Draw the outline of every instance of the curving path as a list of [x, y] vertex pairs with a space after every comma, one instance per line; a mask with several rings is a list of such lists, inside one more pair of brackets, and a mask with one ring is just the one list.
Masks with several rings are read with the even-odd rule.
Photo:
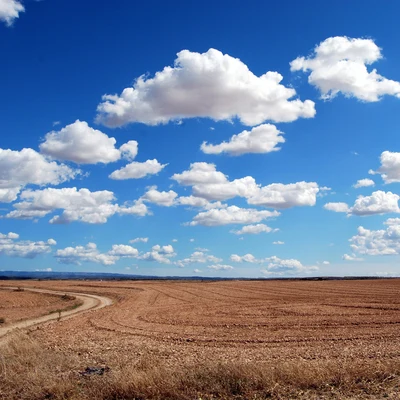
[[[80, 300], [83, 304], [75, 309], [62, 312], [61, 315], [61, 320], [63, 320], [74, 317], [82, 313], [92, 310], [97, 310], [112, 305], [113, 301], [109, 298], [91, 294], [86, 294], [71, 292], [32, 288], [23, 287], [23, 290], [41, 293], [52, 294], [63, 296], [65, 294], [73, 296], [78, 300]], [[58, 313], [54, 313], [38, 317], [16, 322], [4, 327], [0, 327], [0, 340], [9, 333], [17, 329], [25, 329], [40, 324], [48, 322], [53, 320], [57, 320], [59, 317]], [[1, 287], [0, 289], [18, 289], [15, 287]]]

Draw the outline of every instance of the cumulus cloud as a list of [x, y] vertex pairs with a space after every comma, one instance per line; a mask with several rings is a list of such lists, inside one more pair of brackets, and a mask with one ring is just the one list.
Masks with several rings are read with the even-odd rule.
[[283, 245], [286, 244], [282, 241], [274, 241], [273, 244], [276, 245]]
[[56, 251], [55, 256], [58, 262], [64, 264], [70, 264], [81, 265], [82, 262], [92, 262], [108, 266], [109, 265], [113, 265], [122, 258], [137, 258], [139, 253], [137, 249], [127, 245], [113, 245], [111, 250], [105, 253], [101, 253], [98, 249], [96, 243], [89, 243], [85, 246], [67, 247]]
[[209, 226], [218, 226], [232, 224], [252, 224], [260, 222], [265, 219], [278, 216], [281, 214], [276, 211], [270, 211], [264, 210], [260, 211], [255, 209], [246, 209], [235, 206], [230, 206], [223, 209], [214, 209], [198, 213], [189, 224], [192, 226], [198, 225]]
[[56, 185], [74, 178], [80, 171], [74, 170], [63, 164], [59, 164], [54, 161], [48, 161], [45, 157], [34, 150], [29, 148], [25, 148], [20, 151], [15, 151], [7, 149], [0, 149], [0, 201], [5, 202], [10, 202], [15, 200], [20, 190], [27, 185], [31, 184], [41, 186], [51, 184]]
[[308, 274], [316, 272], [319, 268], [316, 266], [304, 266], [299, 260], [293, 259], [281, 259], [275, 255], [264, 260], [268, 265], [260, 271], [265, 275], [273, 275], [277, 276], [288, 275], [295, 275]]
[[159, 163], [157, 159], [152, 160], [148, 160], [144, 162], [134, 162], [130, 163], [118, 170], [112, 172], [109, 176], [109, 178], [116, 180], [138, 179], [150, 175], [158, 174], [158, 173], [169, 164], [163, 164]]
[[198, 162], [190, 164], [190, 169], [179, 174], [174, 174], [171, 179], [175, 180], [181, 185], [187, 186], [191, 186], [199, 184], [214, 184], [225, 183], [228, 181], [226, 176], [221, 172], [217, 171], [215, 164], [208, 163], [204, 162]]
[[149, 242], [147, 237], [139, 237], [134, 239], [133, 239], [129, 241], [129, 243], [133, 243], [132, 244], [140, 242], [145, 243]]
[[335, 97], [338, 93], [342, 93], [345, 97], [354, 97], [362, 101], [371, 102], [379, 101], [383, 95], [392, 95], [400, 98], [400, 83], [386, 78], [377, 73], [376, 68], [369, 72], [367, 67], [382, 58], [381, 49], [370, 39], [353, 38], [343, 37], [330, 37], [316, 46], [313, 54], [307, 58], [303, 57], [299, 57], [290, 63], [291, 71], [299, 71], [310, 72], [308, 79], [309, 83], [319, 89], [322, 99], [330, 99]]
[[330, 190], [325, 187], [319, 188], [318, 184], [314, 182], [300, 182], [289, 184], [274, 183], [263, 187], [256, 183], [255, 178], [248, 176], [230, 181], [227, 176], [221, 172], [216, 170], [215, 164], [202, 163], [194, 163], [190, 165], [190, 169], [178, 174], [174, 174], [171, 179], [175, 180], [182, 185], [188, 186], [192, 186], [193, 195], [210, 201], [215, 200], [219, 201], [226, 200], [236, 197], [242, 197], [247, 199], [248, 204], [281, 209], [297, 206], [315, 206], [317, 194], [321, 191]]
[[358, 196], [352, 208], [345, 203], [329, 203], [325, 204], [324, 208], [330, 211], [347, 213], [349, 215], [365, 216], [378, 214], [395, 213], [399, 213], [400, 211], [398, 204], [399, 196], [391, 192], [375, 191], [369, 196]]
[[[54, 159], [72, 161], [78, 164], [92, 164], [103, 163], [105, 164], [119, 160], [121, 156], [121, 151], [115, 147], [116, 142], [115, 138], [111, 138], [102, 132], [92, 128], [84, 121], [77, 120], [73, 123], [63, 128], [59, 131], [53, 131], [46, 134], [44, 142], [39, 145], [41, 153], [45, 154], [54, 158]], [[126, 147], [131, 148], [132, 146], [128, 144]]]
[[119, 148], [120, 154], [121, 152], [121, 157], [129, 161], [132, 161], [137, 156], [138, 152], [138, 142], [134, 140], [132, 140], [125, 143]]
[[151, 262], [156, 262], [166, 264], [171, 264], [171, 262], [170, 258], [172, 258], [176, 256], [176, 254], [172, 245], [166, 245], [164, 246], [156, 245], [154, 246], [153, 246], [151, 251], [145, 253], [138, 256], [138, 260], [139, 259]]
[[398, 195], [391, 192], [377, 191], [373, 192], [371, 196], [359, 196], [355, 202], [354, 206], [350, 210], [352, 215], [361, 215], [359, 216], [378, 214], [392, 213], [396, 213], [400, 212], [398, 205], [398, 201], [400, 198]]
[[194, 185], [192, 189], [195, 196], [202, 197], [208, 200], [227, 200], [238, 196], [241, 197], [248, 198], [256, 195], [259, 191], [259, 186], [256, 182], [253, 177], [248, 176], [243, 178], [242, 178], [231, 181], [226, 180], [226, 182], [218, 184], [202, 184]]
[[343, 260], [348, 261], [363, 261], [363, 258], [357, 257], [357, 256], [353, 254], [349, 255], [350, 254], [344, 254], [342, 257]]
[[214, 256], [212, 255], [206, 254], [205, 255], [203, 251], [195, 251], [187, 258], [180, 260], [179, 260], [174, 263], [180, 267], [184, 267], [187, 265], [199, 263], [208, 263], [206, 262], [218, 263], [222, 261], [222, 259]]
[[268, 124], [264, 124], [254, 128], [250, 131], [245, 130], [239, 134], [232, 136], [228, 142], [223, 142], [216, 145], [204, 143], [200, 146], [202, 151], [207, 154], [217, 154], [226, 153], [235, 156], [237, 156], [249, 153], [267, 153], [280, 150], [279, 144], [286, 142], [281, 133], [274, 125]]
[[371, 179], [366, 178], [364, 179], [358, 180], [353, 186], [354, 188], [358, 188], [365, 187], [375, 186], [375, 182]]
[[296, 275], [304, 273], [309, 273], [314, 272], [318, 270], [318, 266], [304, 266], [299, 260], [293, 259], [281, 259], [275, 256], [259, 259], [249, 253], [242, 256], [233, 253], [230, 257], [231, 261], [239, 263], [245, 262], [255, 264], [266, 264], [261, 271], [265, 275], [274, 275], [278, 276], [283, 275]]
[[248, 198], [248, 203], [251, 204], [280, 209], [284, 209], [299, 206], [314, 206], [316, 202], [316, 196], [319, 191], [318, 183], [312, 182], [303, 182], [305, 181], [291, 184], [274, 183], [261, 188], [253, 195]]
[[0, 255], [5, 255], [11, 257], [18, 257], [32, 259], [41, 254], [49, 253], [51, 250], [51, 246], [57, 245], [55, 239], [50, 239], [45, 242], [43, 241], [17, 240], [19, 239], [19, 235], [15, 233], [11, 232], [7, 234], [0, 233]]
[[258, 125], [267, 120], [279, 122], [290, 122], [300, 118], [312, 118], [315, 114], [315, 103], [309, 100], [303, 101], [295, 98], [296, 91], [281, 84], [283, 76], [276, 72], [268, 72], [259, 77], [253, 74], [243, 62], [217, 50], [211, 49], [202, 54], [185, 50], [178, 53], [173, 67], [166, 67], [152, 78], [142, 76], [137, 79], [132, 87], [125, 88], [120, 95], [105, 95], [102, 102], [98, 107], [97, 121], [111, 127], [115, 127], [138, 121], [150, 125], [164, 124], [170, 121], [179, 121], [185, 118], [204, 117], [219, 121], [237, 118], [244, 124], [250, 126]]
[[178, 195], [177, 194], [177, 193], [171, 190], [167, 192], [165, 191], [158, 191], [156, 186], [154, 186], [149, 189], [141, 198], [142, 201], [153, 203], [158, 205], [161, 206], [169, 207], [175, 204], [175, 200]]
[[268, 233], [274, 230], [268, 226], [264, 224], [257, 224], [255, 225], [248, 225], [244, 226], [239, 230], [232, 230], [231, 233], [233, 233], [237, 235], [250, 234], [259, 234], [264, 232]]
[[109, 255], [118, 257], [123, 258], [125, 257], [130, 258], [134, 258], [138, 256], [139, 255], [139, 251], [135, 248], [131, 246], [127, 245], [121, 245], [123, 244], [119, 245], [113, 245], [111, 250], [108, 253]]
[[25, 11], [25, 9], [21, 2], [16, 0], [0, 0], [0, 20], [6, 23], [7, 26], [11, 26], [16, 18], [18, 18], [20, 13]]
[[242, 256], [240, 256], [236, 254], [232, 254], [230, 257], [230, 260], [234, 262], [240, 263], [244, 262], [253, 263], [262, 263], [263, 261], [262, 259], [258, 259], [253, 255], [249, 253]]
[[398, 182], [400, 182], [400, 152], [395, 152], [385, 151], [381, 153], [380, 160], [381, 164], [380, 168], [376, 171], [370, 170], [369, 173], [372, 174], [381, 174], [383, 181], [388, 184]]
[[351, 244], [350, 246], [354, 254], [370, 255], [374, 256], [379, 255], [395, 255], [400, 254], [400, 225], [389, 225], [386, 229], [378, 230], [370, 230], [360, 226], [356, 235], [349, 240]]
[[57, 210], [63, 210], [62, 214], [53, 217], [49, 222], [57, 224], [78, 221], [94, 224], [99, 224], [107, 222], [107, 219], [115, 214], [128, 214], [142, 216], [149, 214], [146, 205], [140, 202], [135, 202], [132, 206], [124, 205], [120, 206], [114, 202], [115, 198], [113, 192], [107, 191], [102, 191], [92, 192], [85, 188], [79, 189], [75, 188], [63, 188], [59, 189], [51, 188], [36, 191], [26, 190], [21, 193], [20, 198], [22, 201], [13, 205], [15, 209], [7, 214], [5, 218], [28, 219], [43, 217]]
[[190, 195], [192, 196], [182, 196], [177, 199], [177, 204], [181, 205], [185, 205], [193, 207], [199, 207], [203, 208], [208, 206], [210, 204], [209, 201], [203, 198], [197, 197]]
[[216, 264], [206, 267], [213, 270], [224, 271], [232, 270], [235, 268], [230, 265], [220, 264]]
[[105, 253], [100, 253], [95, 243], [89, 243], [85, 246], [68, 247], [64, 249], [60, 249], [56, 251], [55, 256], [58, 262], [64, 264], [70, 264], [81, 265], [81, 262], [92, 262], [101, 264], [106, 265], [113, 265], [118, 259], [118, 257], [109, 255]]
[[342, 213], [348, 213], [350, 209], [348, 205], [349, 204], [347, 204], [343, 202], [329, 202], [324, 205], [324, 208], [329, 211], [337, 212]]

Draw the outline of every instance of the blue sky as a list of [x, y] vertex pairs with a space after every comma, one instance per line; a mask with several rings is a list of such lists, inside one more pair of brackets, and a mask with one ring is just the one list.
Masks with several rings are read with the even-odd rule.
[[379, 8], [370, 1], [338, 1], [331, 5], [317, 1], [292, 2], [242, 1], [197, 2], [187, 1], [138, 3], [125, 0], [96, 2], [53, 0], [34, 1], [0, 0], [1, 93], [0, 194], [0, 270], [94, 271], [160, 275], [248, 277], [399, 274], [400, 232], [399, 206], [400, 152], [398, 143], [400, 87], [397, 17], [400, 6], [392, 1]]

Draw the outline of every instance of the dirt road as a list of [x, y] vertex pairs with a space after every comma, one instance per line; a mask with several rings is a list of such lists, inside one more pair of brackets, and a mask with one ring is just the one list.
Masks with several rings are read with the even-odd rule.
[[[109, 298], [103, 296], [70, 292], [49, 290], [45, 289], [29, 288], [23, 288], [26, 290], [41, 293], [53, 294], [62, 296], [66, 294], [74, 297], [83, 304], [75, 309], [62, 312], [61, 313], [61, 319], [63, 320], [71, 318], [77, 315], [90, 310], [97, 310], [110, 305], [114, 302]], [[1, 344], [1, 339], [9, 333], [17, 329], [23, 329], [40, 324], [55, 320], [60, 318], [59, 313], [50, 314], [35, 318], [16, 322], [4, 327], [0, 327], [0, 342]], [[15, 287], [3, 287], [2, 289], [18, 289]]]

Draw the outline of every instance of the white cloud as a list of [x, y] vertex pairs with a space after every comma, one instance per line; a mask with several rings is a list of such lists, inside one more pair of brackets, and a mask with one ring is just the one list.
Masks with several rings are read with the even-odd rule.
[[342, 257], [343, 260], [348, 261], [363, 261], [363, 258], [356, 257], [356, 255], [352, 254], [353, 255], [346, 254], [345, 253]]
[[247, 177], [236, 179], [230, 182], [226, 181], [225, 183], [217, 184], [201, 184], [193, 186], [193, 194], [196, 196], [202, 197], [208, 200], [225, 200], [233, 198], [237, 196], [248, 198], [256, 194], [259, 190], [259, 185], [257, 185], [253, 177], [247, 176]]
[[392, 192], [377, 191], [373, 192], [371, 196], [359, 196], [355, 202], [354, 206], [350, 210], [351, 214], [361, 216], [377, 214], [394, 213], [399, 213], [398, 201], [400, 198], [397, 194], [393, 194]]
[[202, 151], [207, 154], [216, 154], [227, 153], [234, 156], [250, 153], [267, 153], [280, 150], [279, 143], [284, 143], [285, 141], [281, 133], [274, 125], [269, 124], [266, 124], [255, 127], [250, 131], [245, 130], [239, 134], [232, 136], [228, 142], [223, 142], [216, 145], [204, 143], [200, 146]]
[[169, 164], [160, 164], [156, 158], [152, 160], [148, 160], [144, 162], [134, 162], [130, 163], [118, 170], [112, 172], [109, 176], [109, 178], [116, 180], [137, 179], [142, 178], [148, 175], [152, 175], [157, 174], [164, 168]]
[[355, 188], [366, 187], [375, 186], [375, 182], [373, 180], [366, 178], [364, 179], [359, 180], [352, 186]]
[[217, 226], [231, 224], [252, 224], [260, 222], [265, 219], [278, 216], [281, 214], [276, 211], [271, 212], [265, 210], [261, 211], [254, 209], [246, 209], [235, 206], [230, 206], [224, 209], [214, 209], [197, 214], [189, 224], [192, 226], [198, 225], [209, 226]]
[[322, 264], [325, 265], [330, 265], [330, 262], [328, 261], [323, 261]]
[[106, 265], [114, 265], [118, 258], [117, 256], [113, 256], [106, 253], [100, 253], [95, 243], [89, 243], [85, 246], [67, 247], [67, 248], [56, 250], [55, 256], [58, 262], [64, 264], [74, 264], [79, 265], [83, 262], [92, 262], [101, 264]]
[[316, 197], [319, 191], [323, 191], [330, 190], [330, 188], [324, 187], [319, 188], [317, 183], [313, 182], [300, 182], [289, 184], [274, 183], [263, 187], [256, 183], [255, 179], [249, 176], [229, 181], [226, 175], [216, 169], [215, 164], [199, 163], [195, 163], [190, 165], [190, 169], [179, 174], [174, 174], [171, 179], [175, 180], [182, 185], [186, 185], [193, 186], [193, 196], [203, 198], [209, 201], [214, 200], [220, 201], [230, 199], [239, 196], [247, 199], [248, 204], [257, 205], [274, 208], [288, 208], [296, 206], [313, 206], [316, 202]]
[[11, 257], [16, 257], [27, 258], [32, 259], [41, 254], [49, 253], [51, 251], [51, 247], [57, 243], [54, 239], [49, 239], [47, 242], [39, 241], [19, 240], [19, 235], [15, 233], [11, 232], [7, 234], [0, 234], [0, 255], [5, 255]]
[[343, 202], [329, 202], [328, 204], [327, 202], [324, 206], [325, 209], [330, 211], [342, 213], [348, 213], [350, 209], [348, 205], [349, 204], [347, 204]]
[[195, 251], [187, 258], [180, 260], [179, 260], [174, 263], [180, 267], [184, 267], [187, 265], [199, 263], [208, 263], [206, 262], [218, 263], [222, 261], [222, 259], [208, 254], [204, 254], [204, 252], [200, 251]]
[[115, 214], [128, 214], [142, 216], [149, 214], [145, 204], [138, 202], [131, 206], [120, 206], [114, 202], [115, 198], [113, 192], [107, 191], [102, 191], [92, 192], [88, 189], [84, 188], [78, 190], [75, 188], [60, 188], [62, 189], [49, 188], [35, 191], [27, 190], [23, 191], [20, 196], [21, 202], [13, 204], [16, 210], [12, 211], [5, 216], [6, 218], [27, 219], [42, 217], [57, 210], [63, 210], [62, 214], [54, 216], [49, 222], [58, 224], [78, 221], [95, 224], [106, 223], [107, 219]]
[[235, 268], [229, 265], [219, 264], [214, 264], [216, 265], [211, 265], [207, 267], [207, 268], [215, 270], [222, 271], [232, 270]]
[[359, 195], [352, 208], [345, 203], [328, 203], [324, 205], [324, 208], [330, 211], [347, 213], [349, 215], [365, 216], [378, 214], [395, 213], [400, 213], [398, 202], [400, 196], [391, 192], [375, 191], [369, 196], [365, 196]]
[[5, 22], [7, 26], [11, 26], [16, 18], [18, 18], [20, 13], [25, 11], [25, 9], [21, 2], [16, 0], [0, 0], [0, 20], [4, 21]]
[[386, 225], [400, 225], [400, 218], [389, 218], [383, 223]]
[[260, 188], [256, 193], [256, 194], [248, 198], [248, 203], [250, 204], [281, 209], [284, 209], [297, 206], [314, 206], [316, 202], [316, 196], [319, 191], [318, 183], [312, 182], [303, 182], [305, 181], [291, 184], [286, 184], [276, 183]]
[[175, 198], [178, 196], [177, 193], [171, 190], [167, 192], [165, 191], [161, 191], [163, 192], [158, 191], [156, 186], [154, 186], [149, 189], [141, 198], [142, 201], [144, 201], [156, 204], [160, 206], [170, 207], [171, 206], [175, 204]]
[[216, 165], [204, 162], [197, 162], [190, 164], [190, 169], [179, 174], [174, 174], [170, 179], [176, 180], [180, 185], [189, 186], [200, 184], [213, 184], [224, 183], [228, 182], [227, 177], [223, 173], [216, 170]]
[[83, 262], [92, 262], [104, 265], [113, 265], [122, 258], [137, 258], [139, 253], [137, 249], [127, 245], [113, 245], [111, 250], [106, 253], [101, 253], [98, 249], [96, 243], [89, 243], [85, 246], [67, 247], [56, 251], [55, 256], [59, 263], [68, 264], [74, 264], [79, 265]]
[[248, 225], [244, 226], [239, 230], [232, 230], [231, 233], [233, 233], [237, 235], [248, 234], [255, 234], [264, 233], [262, 232], [268, 233], [272, 231], [273, 229], [268, 226], [264, 224], [257, 224], [255, 225]]
[[283, 245], [286, 244], [282, 241], [274, 241], [273, 244], [276, 245]]
[[303, 57], [299, 57], [290, 63], [292, 72], [301, 70], [305, 72], [311, 71], [308, 80], [310, 84], [317, 87], [321, 93], [322, 99], [330, 99], [341, 93], [347, 97], [355, 97], [360, 100], [368, 102], [372, 102], [379, 101], [383, 95], [393, 95], [400, 98], [400, 83], [396, 81], [390, 80], [378, 74], [376, 70], [368, 71], [367, 66], [377, 61], [382, 58], [381, 51], [379, 47], [370, 39], [356, 39], [344, 37], [330, 37], [318, 45], [315, 49], [313, 55], [307, 58]]
[[190, 206], [193, 207], [199, 207], [203, 208], [209, 205], [209, 201], [203, 198], [197, 197], [190, 195], [192, 196], [182, 196], [177, 199], [177, 204]]
[[275, 256], [264, 259], [267, 264], [265, 268], [260, 271], [266, 275], [274, 275], [278, 276], [287, 275], [299, 275], [312, 273], [318, 271], [319, 268], [316, 266], [304, 266], [299, 260], [293, 259], [281, 259]]
[[[18, 194], [20, 191], [20, 187], [18, 186], [16, 187], [10, 188], [6, 188], [0, 189], [0, 202], [7, 203], [9, 203], [17, 199]], [[2, 184], [1, 180], [0, 182], [0, 186]]]
[[280, 122], [290, 122], [302, 117], [310, 118], [315, 116], [315, 103], [309, 100], [303, 102], [295, 98], [297, 92], [280, 84], [283, 78], [278, 72], [268, 72], [259, 77], [253, 74], [243, 62], [217, 50], [211, 49], [202, 54], [185, 50], [178, 53], [173, 67], [165, 67], [162, 72], [157, 72], [153, 78], [139, 77], [132, 87], [125, 88], [120, 95], [105, 95], [102, 102], [98, 107], [97, 121], [111, 127], [115, 127], [134, 122], [140, 122], [150, 125], [164, 124], [170, 121], [178, 121], [186, 118], [203, 117], [217, 120], [231, 120], [236, 117], [245, 125], [254, 126], [269, 120]]
[[111, 138], [102, 132], [92, 128], [84, 121], [77, 120], [73, 123], [64, 127], [58, 131], [53, 131], [46, 134], [44, 142], [39, 145], [41, 153], [51, 156], [55, 159], [72, 161], [78, 164], [92, 164], [103, 163], [105, 164], [119, 160], [121, 156], [121, 152], [115, 146], [116, 142], [115, 138]]
[[262, 259], [258, 259], [253, 255], [249, 253], [242, 256], [240, 256], [236, 254], [232, 254], [230, 257], [230, 260], [234, 262], [243, 263], [241, 262], [254, 263], [262, 263], [263, 261]]
[[74, 170], [63, 164], [59, 164], [54, 161], [48, 161], [44, 156], [29, 148], [25, 148], [19, 151], [0, 149], [0, 200], [4, 202], [10, 202], [16, 199], [18, 192], [24, 187], [29, 184], [41, 186], [51, 184], [56, 185], [74, 178], [80, 171]]
[[172, 245], [161, 246], [159, 245], [155, 245], [150, 252], [147, 252], [137, 257], [139, 259], [151, 262], [156, 262], [166, 264], [171, 264], [171, 262], [170, 258], [172, 258], [176, 256], [176, 254], [174, 250]]
[[380, 168], [376, 171], [370, 170], [369, 173], [372, 174], [381, 174], [382, 177], [385, 183], [389, 184], [391, 183], [400, 182], [400, 152], [395, 152], [385, 151], [381, 153], [380, 160], [381, 164]]
[[127, 257], [128, 258], [133, 258], [138, 257], [139, 253], [137, 249], [131, 246], [127, 245], [113, 245], [111, 250], [108, 253], [109, 255], [123, 258]]
[[146, 237], [139, 237], [134, 239], [133, 239], [129, 241], [129, 243], [133, 243], [132, 244], [140, 242], [146, 243], [148, 242], [148, 238]]
[[138, 152], [138, 142], [134, 140], [131, 140], [124, 144], [119, 148], [120, 154], [121, 152], [121, 157], [129, 161], [131, 161], [137, 156]]
[[310, 273], [318, 270], [318, 266], [304, 266], [299, 260], [293, 259], [280, 259], [279, 257], [275, 256], [259, 259], [249, 253], [242, 256], [233, 253], [230, 257], [231, 261], [239, 263], [245, 262], [255, 264], [268, 264], [260, 271], [266, 275], [274, 275], [278, 276], [283, 275], [293, 275], [305, 273]]
[[194, 269], [193, 272], [197, 274], [201, 273], [203, 272], [199, 269]]
[[372, 255], [372, 256], [381, 255], [395, 255], [400, 254], [400, 225], [389, 225], [386, 229], [378, 230], [368, 230], [361, 226], [358, 229], [357, 235], [354, 236], [349, 240], [351, 244], [350, 246], [353, 252], [357, 254]]

